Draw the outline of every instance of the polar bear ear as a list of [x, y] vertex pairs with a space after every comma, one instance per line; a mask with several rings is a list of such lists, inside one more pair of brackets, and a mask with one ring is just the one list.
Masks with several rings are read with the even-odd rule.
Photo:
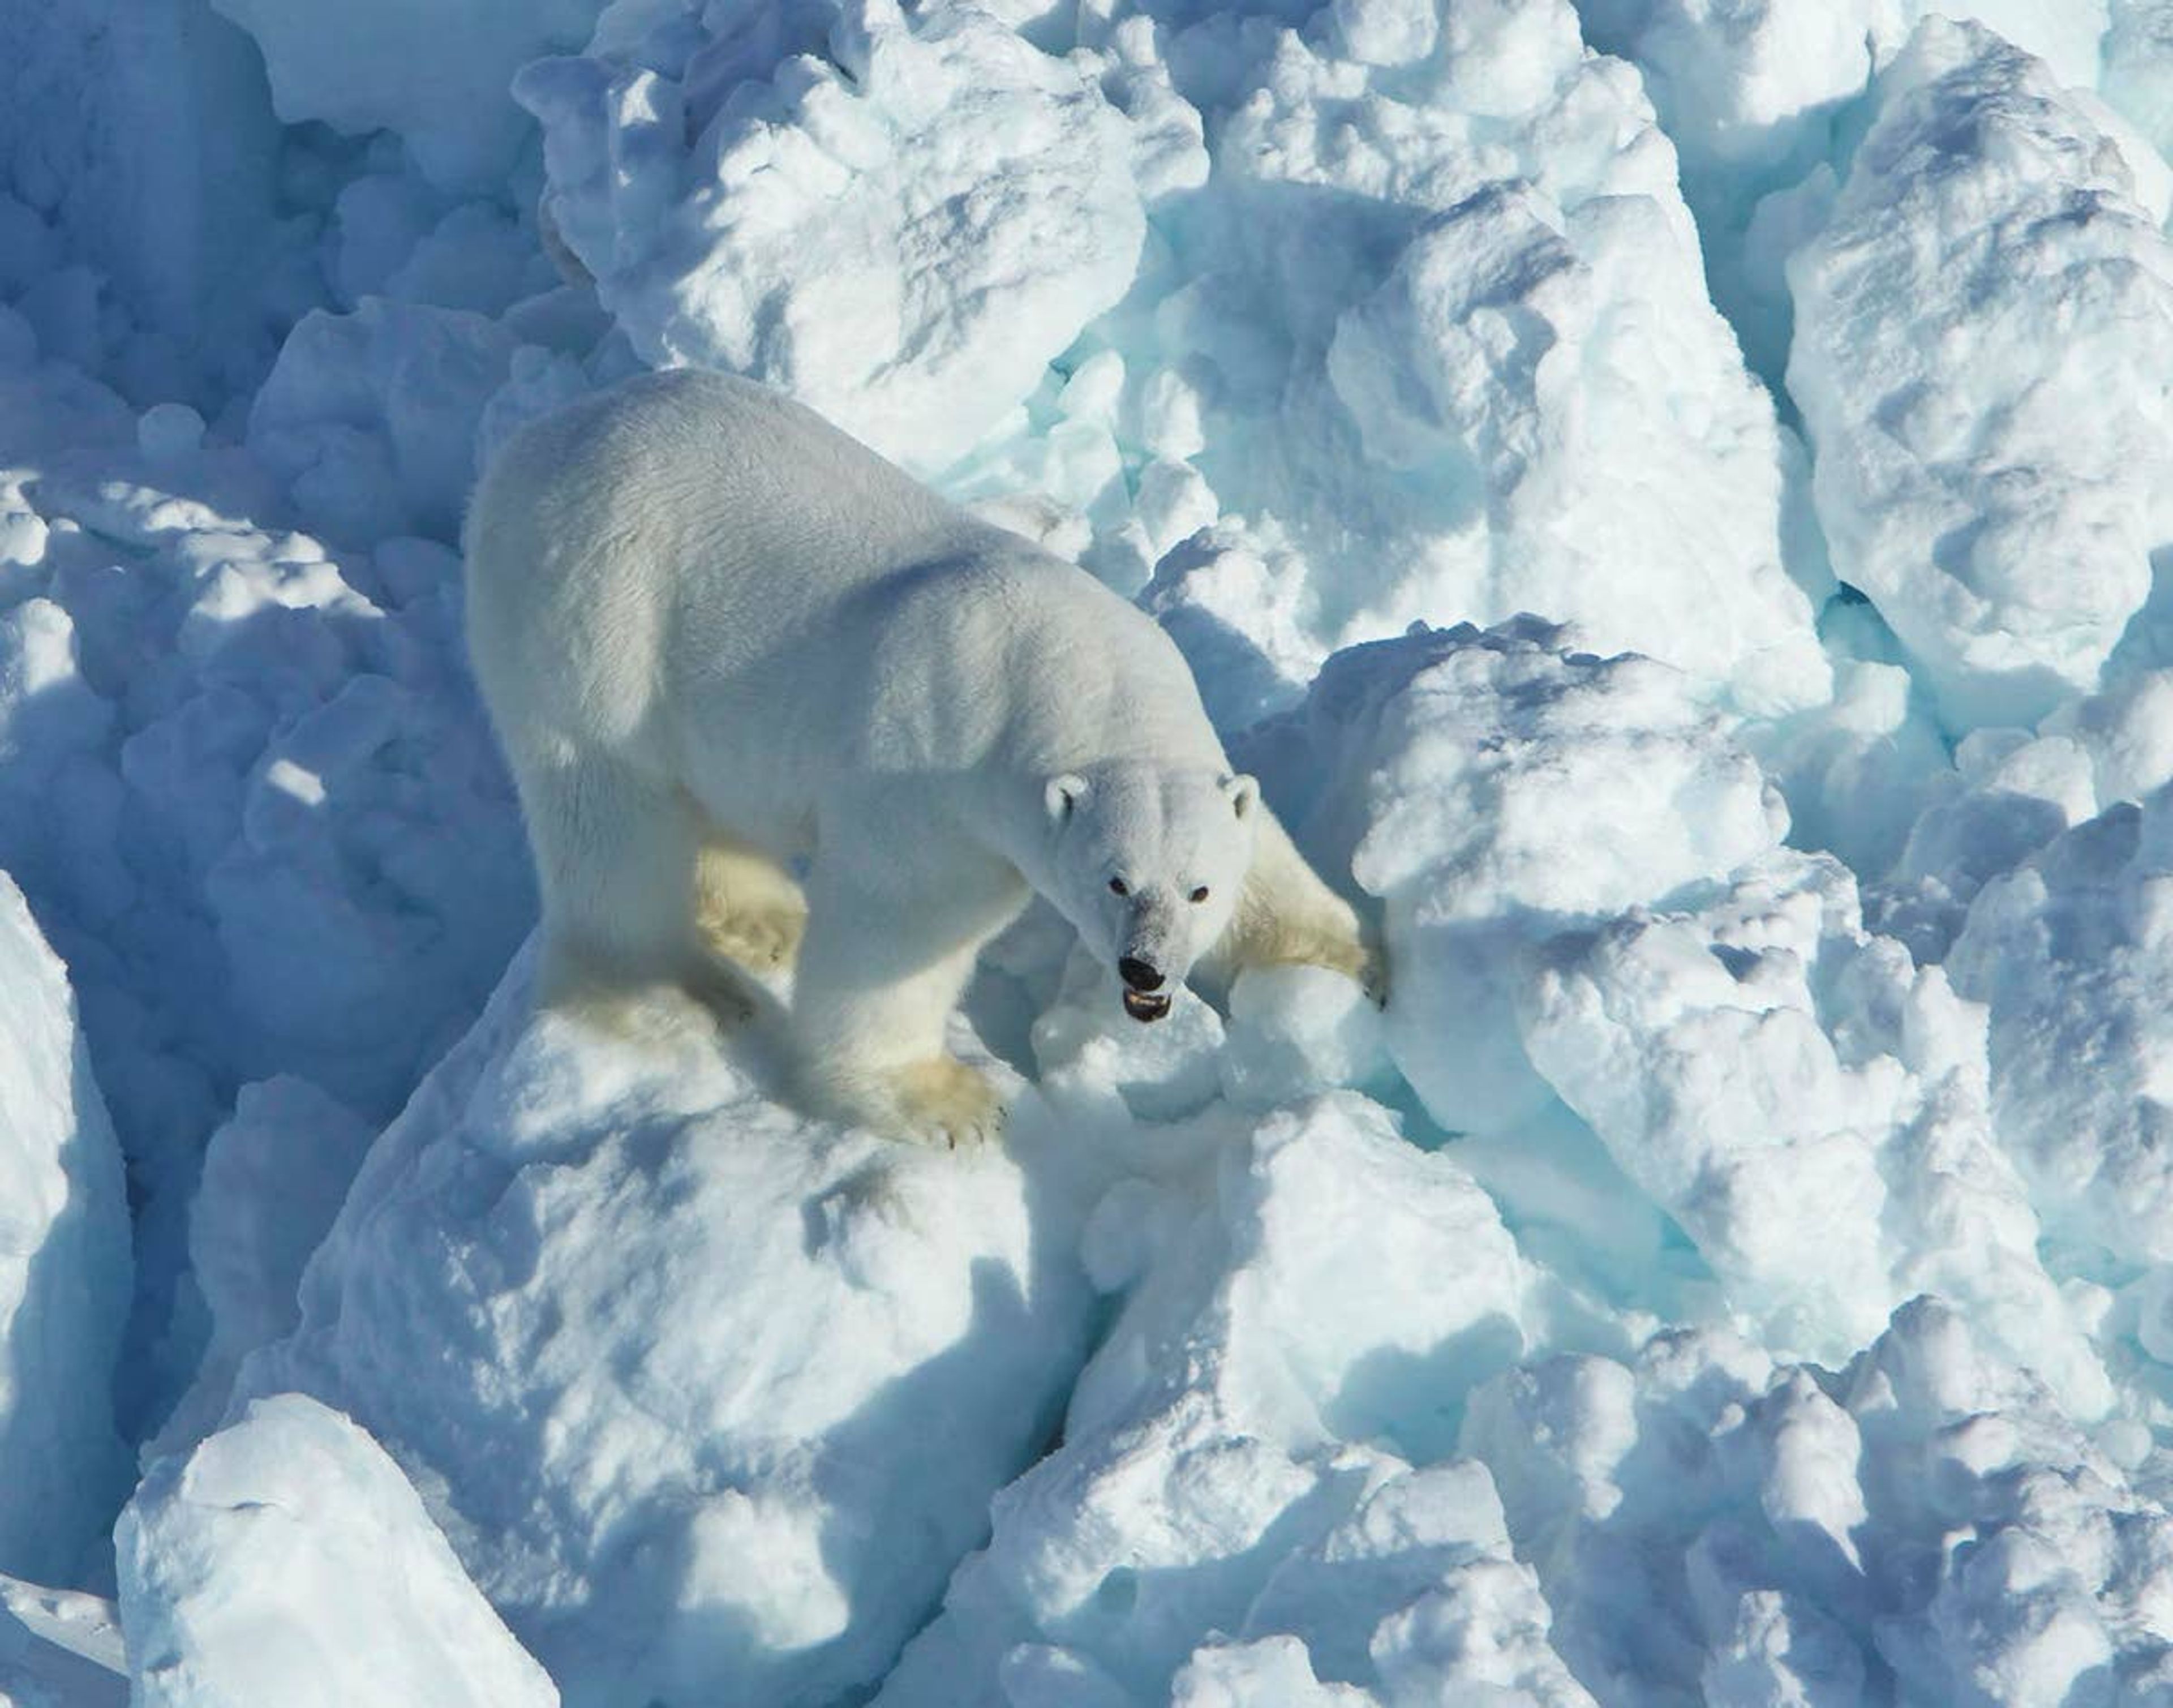
[[1051, 778], [1045, 786], [1045, 806], [1050, 820], [1060, 823], [1067, 819], [1088, 793], [1089, 786], [1086, 779], [1075, 773], [1064, 773]]
[[1250, 815], [1259, 799], [1259, 786], [1256, 780], [1249, 775], [1236, 774], [1221, 779], [1221, 787], [1237, 817], [1242, 821]]

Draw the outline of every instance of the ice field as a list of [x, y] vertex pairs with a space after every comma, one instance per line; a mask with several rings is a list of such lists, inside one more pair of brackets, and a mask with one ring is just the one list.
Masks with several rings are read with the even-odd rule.
[[[0, 0], [0, 1701], [30, 1708], [1161, 1708], [2173, 1707], [2173, 0]], [[952, 1154], [807, 1120], [785, 1102], [775, 1037], [659, 1005], [639, 1044], [533, 1009], [528, 851], [464, 655], [458, 526], [479, 462], [523, 420], [642, 369], [682, 364], [752, 374], [1140, 602], [1183, 649], [1224, 739], [1319, 870], [1378, 924], [1394, 980], [1385, 1010], [1335, 973], [1280, 968], [1141, 1027], [1043, 908], [991, 946], [952, 1032], [1013, 1096], [1003, 1145]]]

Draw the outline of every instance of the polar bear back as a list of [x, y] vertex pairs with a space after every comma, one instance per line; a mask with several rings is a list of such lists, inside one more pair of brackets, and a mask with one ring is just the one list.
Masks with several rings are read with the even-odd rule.
[[821, 789], [880, 775], [1049, 773], [1109, 757], [1216, 767], [1225, 763], [1184, 660], [1157, 623], [1081, 570], [950, 505], [810, 411], [751, 381], [679, 370], [639, 377], [524, 428], [501, 450], [478, 487], [468, 520], [469, 629], [477, 669], [509, 750], [607, 749], [623, 762], [690, 788], [716, 817], [761, 840], [813, 810]]
[[484, 676], [560, 684], [590, 730], [598, 719], [627, 731], [648, 715], [671, 634], [708, 611], [735, 620], [702, 624], [713, 670], [727, 676], [758, 658], [776, 633], [822, 619], [826, 609], [903, 557], [941, 551], [957, 528], [957, 515], [889, 465], [789, 400], [744, 380], [683, 369], [645, 376], [592, 396], [521, 428], [493, 458], [477, 488], [466, 525], [471, 644]]

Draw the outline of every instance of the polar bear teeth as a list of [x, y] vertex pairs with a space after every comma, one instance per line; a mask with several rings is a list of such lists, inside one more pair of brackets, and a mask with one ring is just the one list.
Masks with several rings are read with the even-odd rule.
[[1164, 1017], [1169, 1010], [1171, 1000], [1167, 994], [1151, 994], [1127, 989], [1122, 994], [1125, 1010], [1133, 1019], [1144, 1022], [1151, 1022]]

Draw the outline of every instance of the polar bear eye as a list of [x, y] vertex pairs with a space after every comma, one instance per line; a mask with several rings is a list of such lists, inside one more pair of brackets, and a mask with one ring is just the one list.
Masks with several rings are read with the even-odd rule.
[[1108, 886], [1111, 892], [1120, 897], [1129, 895], [1128, 887], [1121, 879], [1113, 877], [1109, 880]]
[[1189, 900], [1194, 903], [1203, 903], [1209, 899], [1210, 891], [1206, 886], [1201, 886], [1190, 891]]

